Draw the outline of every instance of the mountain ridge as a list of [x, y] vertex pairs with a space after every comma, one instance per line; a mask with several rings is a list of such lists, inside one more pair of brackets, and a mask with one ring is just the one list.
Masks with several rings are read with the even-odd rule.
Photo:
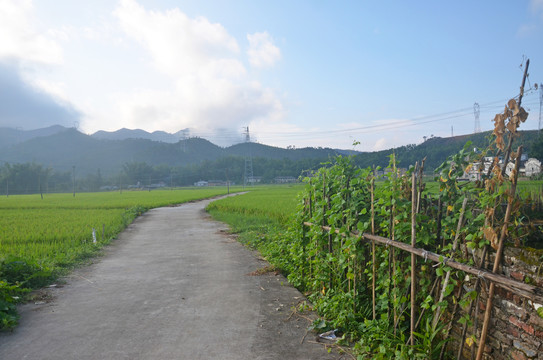
[[[2, 152], [0, 162], [7, 163], [23, 163], [34, 162], [56, 170], [65, 171], [72, 170], [75, 165], [79, 173], [86, 174], [96, 172], [99, 168], [104, 175], [118, 174], [126, 163], [146, 163], [153, 166], [164, 165], [171, 167], [186, 167], [230, 157], [243, 158], [250, 156], [255, 159], [262, 158], [273, 160], [298, 161], [310, 159], [324, 162], [338, 155], [352, 155], [355, 163], [361, 167], [376, 166], [387, 167], [390, 154], [395, 153], [400, 167], [407, 167], [426, 157], [425, 167], [429, 171], [433, 170], [449, 156], [459, 151], [467, 141], [472, 141], [472, 147], [486, 148], [491, 132], [455, 136], [447, 138], [433, 137], [417, 145], [413, 144], [375, 152], [357, 152], [327, 148], [281, 148], [252, 142], [235, 144], [228, 147], [221, 147], [207, 140], [195, 137], [179, 139], [175, 142], [153, 140], [144, 137], [155, 133], [159, 137], [169, 133], [161, 132], [149, 133], [143, 130], [120, 129], [114, 133], [123, 139], [104, 139], [97, 136], [84, 134], [73, 128], [66, 128], [58, 125], [47, 128], [28, 131], [18, 129], [0, 128], [0, 148]], [[521, 131], [518, 141], [528, 144], [538, 135], [537, 130]], [[185, 129], [175, 134], [183, 133]]]

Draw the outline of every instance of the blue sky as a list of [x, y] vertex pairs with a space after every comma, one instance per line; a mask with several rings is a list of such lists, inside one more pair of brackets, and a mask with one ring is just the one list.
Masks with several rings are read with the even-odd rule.
[[354, 141], [359, 141], [358, 150], [369, 151], [422, 142], [424, 136], [446, 136], [472, 133], [474, 129], [473, 103], [480, 103], [480, 123], [482, 130], [491, 130], [494, 114], [502, 111], [507, 99], [518, 95], [525, 57], [530, 59], [528, 90], [523, 102], [531, 115], [521, 129], [538, 129], [540, 92], [532, 86], [543, 81], [543, 0], [509, 1], [245, 1], [121, 0], [117, 1], [23, 0], [0, 0], [0, 89], [11, 96], [0, 96], [0, 125], [30, 129], [57, 124], [75, 126], [88, 134], [102, 129], [112, 131], [123, 127], [174, 132], [188, 127], [192, 136], [201, 136], [223, 145], [242, 139], [242, 127], [249, 126], [253, 141], [278, 146], [313, 146], [351, 148]]

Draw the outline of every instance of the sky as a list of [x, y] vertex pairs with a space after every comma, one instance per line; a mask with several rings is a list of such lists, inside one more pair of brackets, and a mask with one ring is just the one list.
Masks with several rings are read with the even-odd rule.
[[83, 1], [63, 0], [0, 0], [0, 126], [29, 130], [59, 124], [90, 134], [100, 130], [113, 131], [123, 128], [175, 132], [189, 128], [188, 135], [206, 138], [221, 146], [243, 141], [248, 127], [251, 141], [282, 147], [325, 147], [373, 151], [420, 143], [430, 136], [446, 137], [473, 133], [476, 129], [475, 103], [479, 103], [479, 122], [481, 131], [492, 130], [495, 113], [501, 112], [508, 99], [518, 96], [526, 59], [531, 59], [522, 104], [531, 115], [521, 129], [539, 129], [541, 91], [534, 86], [543, 82], [543, 0], [422, 1], [220, 0], [104, 0]]

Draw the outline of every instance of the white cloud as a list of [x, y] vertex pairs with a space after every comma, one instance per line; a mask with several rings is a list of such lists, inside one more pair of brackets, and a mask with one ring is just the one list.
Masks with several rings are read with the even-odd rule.
[[263, 68], [272, 67], [281, 57], [281, 53], [279, 48], [275, 46], [270, 35], [266, 32], [259, 32], [261, 33], [248, 34], [247, 37], [250, 46], [247, 52], [250, 64], [254, 67], [259, 68]]
[[[186, 76], [195, 70], [206, 73], [208, 68], [224, 71], [226, 76], [235, 73], [239, 73], [241, 65], [238, 61], [232, 61], [233, 56], [239, 53], [239, 47], [235, 39], [229, 35], [222, 25], [209, 22], [206, 18], [200, 17], [192, 19], [178, 9], [174, 9], [162, 12], [156, 11], [148, 11], [134, 0], [122, 0], [115, 13], [124, 32], [137, 41], [150, 52], [157, 69], [169, 75]], [[230, 61], [224, 61], [226, 57]]]
[[543, 0], [531, 0], [530, 5], [530, 7], [533, 13], [541, 15], [543, 15]]
[[18, 61], [27, 61], [32, 63], [49, 64], [58, 64], [62, 63], [62, 49], [56, 41], [51, 38], [50, 34], [45, 33], [40, 33], [35, 27], [36, 20], [33, 14], [33, 8], [32, 1], [28, 0], [0, 0], [0, 59], [10, 59]]
[[[179, 9], [163, 11], [149, 11], [134, 0], [121, 0], [114, 13], [123, 32], [143, 48], [151, 59], [153, 67], [167, 77], [169, 84], [161, 88], [140, 88], [118, 93], [111, 97], [112, 103], [117, 104], [117, 113], [107, 116], [112, 119], [117, 116], [121, 119], [124, 127], [142, 128], [150, 131], [155, 130], [176, 131], [188, 127], [197, 131], [210, 131], [217, 128], [227, 128], [239, 130], [253, 121], [268, 121], [281, 118], [284, 112], [282, 103], [271, 89], [265, 87], [250, 77], [240, 58], [240, 50], [237, 42], [221, 24], [213, 23], [204, 17], [190, 18]], [[97, 125], [97, 119], [95, 114], [92, 121]], [[106, 121], [100, 121], [105, 125]]]
[[521, 37], [521, 38], [533, 36], [535, 34], [541, 29], [543, 18], [543, 0], [531, 0], [529, 5], [529, 9], [532, 17], [528, 23], [522, 24], [519, 27], [517, 31], [517, 37]]
[[374, 151], [378, 151], [383, 150], [390, 148], [391, 147], [387, 145], [387, 141], [386, 138], [379, 138], [375, 143], [372, 150]]

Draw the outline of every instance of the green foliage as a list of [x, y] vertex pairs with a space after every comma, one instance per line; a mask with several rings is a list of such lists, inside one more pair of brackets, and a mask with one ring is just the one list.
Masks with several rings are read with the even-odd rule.
[[18, 298], [17, 294], [22, 292], [19, 287], [19, 285], [9, 285], [6, 281], [0, 279], [0, 331], [4, 331], [13, 329], [17, 325], [19, 317], [17, 312], [16, 305]]
[[26, 288], [38, 288], [47, 285], [53, 277], [51, 269], [40, 265], [34, 261], [27, 261], [21, 258], [10, 256], [0, 261], [0, 278], [10, 284], [17, 284]]

